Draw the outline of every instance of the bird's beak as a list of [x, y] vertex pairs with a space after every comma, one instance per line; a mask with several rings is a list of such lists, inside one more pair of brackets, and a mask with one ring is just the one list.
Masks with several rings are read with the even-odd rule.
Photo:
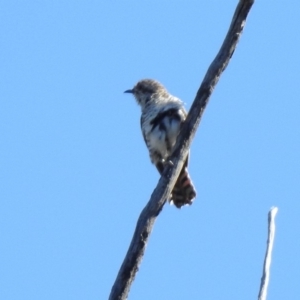
[[124, 93], [134, 93], [134, 90], [133, 89], [129, 89], [129, 90], [124, 91]]

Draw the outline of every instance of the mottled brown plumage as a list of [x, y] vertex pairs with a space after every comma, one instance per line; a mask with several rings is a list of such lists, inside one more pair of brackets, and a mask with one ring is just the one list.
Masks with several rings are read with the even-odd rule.
[[[155, 80], [147, 79], [138, 82], [133, 89], [125, 91], [127, 93], [132, 93], [140, 106], [142, 111], [141, 120], [141, 127], [144, 139], [149, 151], [151, 162], [155, 164], [160, 174], [162, 174], [165, 165], [173, 150], [182, 123], [185, 119], [187, 114], [182, 101], [168, 93], [164, 86]], [[187, 170], [188, 157], [171, 194], [170, 200], [178, 208], [186, 204], [192, 204], [193, 200], [196, 196], [196, 192]]]

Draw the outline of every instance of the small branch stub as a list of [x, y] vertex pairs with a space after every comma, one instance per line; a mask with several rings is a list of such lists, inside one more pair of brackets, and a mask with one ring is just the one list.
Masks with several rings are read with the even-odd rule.
[[267, 246], [264, 263], [263, 271], [258, 299], [259, 300], [266, 300], [270, 274], [270, 270], [272, 251], [274, 242], [275, 232], [275, 218], [278, 211], [278, 207], [272, 207], [269, 212], [268, 217], [268, 237]]

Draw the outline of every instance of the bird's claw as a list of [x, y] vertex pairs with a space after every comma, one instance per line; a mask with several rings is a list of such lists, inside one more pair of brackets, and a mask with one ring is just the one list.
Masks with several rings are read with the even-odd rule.
[[165, 165], [173, 166], [174, 164], [171, 160], [167, 160], [163, 159], [160, 161]]

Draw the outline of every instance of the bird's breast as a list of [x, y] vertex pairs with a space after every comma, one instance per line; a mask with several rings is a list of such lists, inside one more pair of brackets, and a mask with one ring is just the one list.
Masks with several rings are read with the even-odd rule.
[[176, 142], [176, 139], [180, 129], [181, 124], [184, 119], [184, 112], [177, 108], [171, 107], [172, 108], [162, 110], [158, 110], [149, 112], [142, 117], [142, 128], [146, 141], [148, 147], [150, 152], [155, 151], [159, 153], [163, 158], [167, 158], [171, 153], [171, 151]]

